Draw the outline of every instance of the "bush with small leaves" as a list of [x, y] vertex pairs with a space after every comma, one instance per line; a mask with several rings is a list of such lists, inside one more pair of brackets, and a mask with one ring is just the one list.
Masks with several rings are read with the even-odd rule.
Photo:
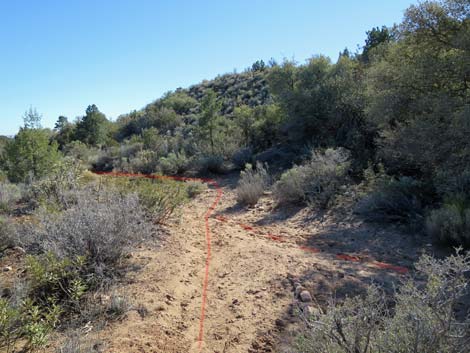
[[77, 333], [70, 333], [65, 339], [61, 346], [56, 349], [56, 353], [101, 353], [102, 351], [101, 346], [103, 345], [98, 341], [94, 341], [87, 337], [82, 337]]
[[118, 193], [123, 194], [133, 194], [137, 195], [140, 204], [142, 208], [151, 220], [155, 223], [163, 223], [175, 212], [178, 207], [186, 201], [188, 197], [187, 188], [187, 184], [178, 181], [140, 178], [105, 178], [104, 182], [117, 189]]
[[33, 352], [43, 347], [47, 344], [49, 336], [52, 331], [57, 325], [61, 310], [57, 305], [53, 304], [47, 308], [42, 308], [29, 299], [22, 301], [18, 307], [6, 299], [0, 297], [0, 348], [4, 349], [6, 353], [10, 353], [15, 352], [18, 345], [23, 344], [22, 352]]
[[194, 198], [203, 192], [207, 189], [207, 185], [199, 181], [188, 181], [184, 184], [186, 184], [187, 192], [189, 198]]
[[12, 247], [16, 245], [15, 228], [13, 227], [8, 219], [0, 217], [0, 253], [6, 249]]
[[116, 319], [121, 319], [131, 310], [132, 306], [127, 297], [120, 295], [116, 293], [112, 293], [108, 304], [106, 309], [106, 313], [109, 318]]
[[422, 224], [424, 215], [423, 199], [425, 199], [425, 192], [422, 183], [410, 177], [402, 177], [399, 179], [386, 179], [378, 182], [374, 191], [359, 201], [355, 211], [369, 221], [376, 222], [395, 222], [411, 226], [417, 226]]
[[172, 175], [179, 174], [183, 173], [189, 169], [190, 163], [190, 159], [186, 157], [185, 153], [175, 153], [171, 152], [165, 157], [159, 158], [158, 166], [162, 173], [168, 175]]
[[92, 191], [82, 190], [76, 193], [76, 203], [61, 213], [52, 213], [42, 209], [37, 212], [38, 224], [25, 225], [20, 229], [25, 246], [30, 249], [35, 249], [45, 253], [50, 252], [60, 259], [76, 259], [82, 256], [86, 262], [86, 274], [98, 284], [105, 279], [114, 277], [117, 273], [120, 263], [129, 250], [135, 245], [152, 236], [152, 228], [139, 202], [138, 196], [134, 194], [121, 195], [107, 191], [103, 191], [97, 194]]
[[264, 192], [268, 186], [270, 181], [270, 177], [268, 172], [267, 167], [258, 162], [254, 170], [251, 164], [247, 164], [245, 170], [240, 172], [240, 179], [236, 191], [237, 200], [240, 204], [251, 205], [255, 205]]
[[[457, 319], [457, 311], [459, 303], [468, 292], [468, 274], [470, 270], [470, 254], [464, 254], [459, 251], [454, 255], [443, 260], [439, 260], [426, 256], [422, 257], [416, 266], [419, 276], [405, 280], [393, 297], [386, 296], [382, 289], [373, 285], [368, 290], [365, 296], [346, 299], [343, 303], [332, 302], [316, 314], [304, 317], [306, 325], [304, 333], [297, 339], [296, 351], [303, 353], [339, 353], [362, 352], [412, 353], [416, 352], [437, 353], [443, 352], [457, 353], [470, 351], [470, 318], [467, 314]], [[425, 282], [421, 281], [424, 276]]]
[[344, 149], [328, 149], [324, 151], [312, 151], [310, 159], [300, 166], [296, 166], [282, 174], [280, 180], [276, 182], [274, 186], [273, 195], [279, 204], [294, 203], [310, 203], [320, 207], [327, 207], [342, 185], [346, 184], [349, 165], [348, 159], [349, 155]]
[[14, 184], [7, 182], [0, 182], [0, 212], [9, 212], [22, 197], [22, 193], [23, 193], [22, 189], [20, 185]]
[[224, 170], [224, 160], [222, 156], [214, 155], [206, 155], [204, 156], [203, 156], [199, 159], [197, 164], [199, 168], [200, 172], [204, 173], [211, 172], [209, 173], [219, 174], [223, 172]]
[[242, 169], [244, 168], [246, 164], [252, 164], [254, 159], [254, 156], [252, 148], [248, 147], [239, 150], [235, 152], [232, 158], [232, 161], [234, 164], [238, 169]]
[[83, 165], [77, 160], [66, 158], [54, 165], [49, 175], [43, 179], [33, 183], [29, 189], [29, 197], [30, 203], [41, 204], [49, 204], [54, 206], [59, 209], [67, 208], [74, 200], [74, 192], [79, 186], [82, 175], [84, 171]]
[[426, 230], [429, 235], [439, 242], [449, 245], [470, 247], [470, 209], [454, 203], [455, 204], [445, 204], [442, 208], [432, 211], [426, 220]]

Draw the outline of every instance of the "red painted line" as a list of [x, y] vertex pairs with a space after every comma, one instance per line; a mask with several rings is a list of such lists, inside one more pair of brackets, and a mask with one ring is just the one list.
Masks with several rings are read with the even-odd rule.
[[243, 228], [245, 230], [249, 231], [253, 231], [254, 229], [253, 227], [249, 225], [243, 224], [240, 223], [239, 226]]
[[[206, 256], [204, 274], [202, 289], [201, 306], [201, 311], [199, 324], [198, 345], [199, 350], [202, 351], [202, 344], [204, 336], [204, 328], [205, 314], [207, 299], [207, 292], [209, 280], [209, 274], [211, 255], [211, 232], [209, 222], [211, 215], [216, 208], [223, 194], [222, 190], [215, 180], [206, 178], [193, 178], [174, 176], [155, 175], [145, 174], [139, 174], [119, 172], [95, 172], [95, 174], [106, 176], [119, 177], [139, 178], [156, 179], [163, 179], [181, 181], [200, 181], [211, 185], [217, 190], [217, 196], [204, 215], [206, 247]], [[227, 221], [226, 217], [224, 221]]]
[[[242, 223], [234, 222], [232, 223], [239, 226], [248, 232], [264, 236], [269, 239], [276, 242], [283, 243], [289, 243], [286, 237], [278, 235], [274, 235], [270, 233], [260, 230], [260, 227], [256, 227]], [[368, 263], [377, 268], [389, 270], [402, 274], [405, 274], [409, 272], [408, 268], [404, 267], [376, 261]], [[364, 259], [358, 256], [355, 256], [342, 253], [335, 254], [337, 259], [345, 261], [367, 263]], [[318, 253], [323, 252], [319, 249], [311, 246], [307, 246], [294, 244], [301, 250], [312, 253]], [[214, 218], [222, 222], [230, 222], [229, 218], [219, 215]]]
[[405, 274], [409, 272], [409, 269], [405, 267], [393, 265], [386, 263], [375, 261], [371, 263], [374, 266], [383, 269], [388, 269], [397, 272], [401, 274]]
[[264, 235], [268, 238], [274, 241], [279, 242], [284, 242], [282, 243], [286, 242], [285, 237], [279, 236], [278, 236], [271, 234], [267, 233], [269, 234]]
[[316, 253], [320, 253], [321, 251], [320, 249], [312, 247], [304, 246], [299, 246], [299, 250], [300, 249], [307, 252]]
[[358, 257], [340, 253], [341, 254], [336, 254], [336, 256], [337, 258], [342, 260], [355, 262], [359, 262], [362, 260]]
[[215, 209], [219, 202], [222, 196], [222, 190], [216, 182], [212, 180], [208, 182], [215, 187], [217, 191], [217, 196], [212, 205], [208, 210], [205, 215], [204, 220], [205, 218], [206, 242], [207, 250], [205, 270], [205, 274], [203, 282], [202, 302], [201, 309], [200, 323], [198, 340], [199, 342], [199, 349], [202, 350], [202, 343], [204, 335], [204, 330], [205, 310], [207, 298], [207, 290], [209, 278], [209, 271], [211, 255], [211, 235], [209, 223], [209, 219], [212, 213]]

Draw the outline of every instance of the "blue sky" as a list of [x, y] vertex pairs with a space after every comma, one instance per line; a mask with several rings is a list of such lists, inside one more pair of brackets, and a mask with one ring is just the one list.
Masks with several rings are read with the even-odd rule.
[[83, 114], [87, 106], [94, 103], [109, 117], [115, 118], [119, 115], [141, 107], [161, 96], [164, 92], [196, 83], [236, 69], [240, 71], [259, 59], [295, 58], [299, 63], [316, 54], [325, 54], [336, 60], [338, 52], [347, 47], [353, 50], [364, 41], [366, 31], [374, 26], [389, 25], [400, 21], [406, 8], [416, 0], [360, 0], [283, 0], [201, 0], [197, 1], [169, 0], [55, 0], [0, 0], [0, 134], [13, 135], [22, 123], [22, 114], [32, 105], [43, 115], [43, 125], [51, 128], [59, 115], [64, 115], [72, 119]]

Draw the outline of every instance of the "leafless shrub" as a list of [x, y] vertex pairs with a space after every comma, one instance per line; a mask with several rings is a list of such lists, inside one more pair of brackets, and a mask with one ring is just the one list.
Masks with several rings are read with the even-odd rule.
[[257, 163], [255, 170], [250, 163], [246, 165], [246, 170], [240, 173], [241, 176], [236, 190], [237, 200], [240, 204], [255, 205], [263, 194], [269, 184], [270, 179], [269, 174], [267, 168], [260, 163]]
[[100, 341], [95, 341], [87, 337], [82, 337], [79, 333], [75, 332], [68, 335], [65, 339], [61, 346], [56, 349], [56, 353], [99, 353], [103, 352], [102, 347], [103, 346]]
[[364, 297], [350, 298], [339, 304], [332, 301], [321, 313], [306, 317], [306, 334], [300, 337], [296, 347], [298, 352], [321, 353], [333, 352], [337, 353], [364, 352], [410, 353], [417, 352], [438, 353], [442, 352], [461, 353], [470, 351], [470, 316], [458, 321], [456, 314], [457, 307], [462, 298], [468, 291], [468, 273], [470, 269], [470, 254], [462, 254], [459, 250], [456, 254], [441, 261], [424, 255], [416, 266], [419, 275], [425, 278], [424, 284], [421, 280], [410, 278], [405, 280], [393, 298], [388, 298], [378, 286], [371, 286]]
[[132, 306], [128, 298], [122, 295], [116, 293], [112, 293], [108, 304], [106, 310], [107, 316], [113, 319], [122, 319], [132, 307]]
[[35, 248], [41, 252], [51, 252], [60, 258], [75, 259], [79, 257], [85, 257], [90, 275], [100, 278], [112, 276], [121, 261], [131, 248], [151, 236], [152, 229], [139, 203], [139, 198], [135, 194], [124, 195], [103, 191], [97, 194], [88, 190], [80, 190], [76, 196], [76, 203], [70, 208], [60, 213], [52, 213], [45, 210], [38, 211], [38, 224], [22, 229], [22, 235], [26, 242], [25, 246]]

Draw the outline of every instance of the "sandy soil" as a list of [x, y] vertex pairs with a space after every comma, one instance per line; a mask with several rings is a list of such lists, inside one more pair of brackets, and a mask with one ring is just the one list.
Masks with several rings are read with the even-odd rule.
[[[134, 254], [132, 261], [143, 269], [130, 275], [132, 282], [121, 289], [138, 305], [147, 309], [145, 316], [133, 311], [121, 322], [113, 324], [99, 334], [105, 342], [106, 351], [111, 353], [144, 352], [288, 352], [288, 345], [299, 325], [295, 310], [298, 306], [294, 297], [294, 283], [301, 283], [321, 304], [332, 294], [339, 297], [358, 292], [373, 280], [388, 287], [402, 275], [392, 269], [375, 266], [374, 261], [410, 267], [421, 252], [428, 249], [425, 244], [421, 247], [408, 235], [371, 226], [355, 220], [350, 211], [336, 212], [335, 216], [311, 214], [305, 209], [273, 209], [273, 203], [269, 195], [265, 196], [255, 208], [247, 209], [236, 206], [232, 180], [223, 185], [223, 196], [210, 222], [212, 237], [212, 249], [202, 343], [198, 341], [201, 325], [201, 301], [207, 249], [204, 226], [204, 214], [216, 195], [215, 190], [208, 190], [182, 209], [181, 213], [168, 229], [169, 235], [160, 249], [142, 249]], [[337, 254], [347, 254], [349, 261], [339, 258]], [[308, 303], [299, 307], [304, 310], [313, 305]], [[317, 249], [321, 252], [309, 251], [301, 246]]]

